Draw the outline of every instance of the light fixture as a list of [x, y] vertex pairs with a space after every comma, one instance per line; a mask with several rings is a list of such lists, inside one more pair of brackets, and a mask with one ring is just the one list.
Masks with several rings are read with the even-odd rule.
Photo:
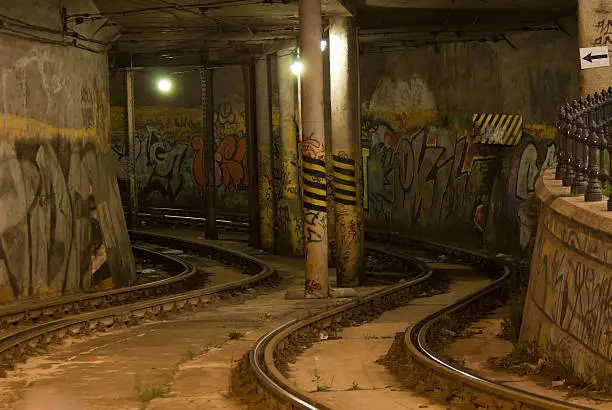
[[327, 41], [324, 39], [322, 39], [320, 43], [320, 48], [323, 53], [326, 49], [327, 45]]
[[303, 70], [304, 69], [303, 64], [300, 60], [297, 60], [291, 64], [290, 69], [293, 74], [297, 76], [299, 76], [302, 74]]
[[166, 78], [161, 78], [157, 83], [157, 87], [160, 92], [165, 93], [169, 92], [172, 88], [172, 84], [170, 80]]

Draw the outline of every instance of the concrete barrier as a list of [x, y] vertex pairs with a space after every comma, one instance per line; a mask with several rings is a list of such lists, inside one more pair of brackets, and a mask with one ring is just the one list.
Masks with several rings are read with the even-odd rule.
[[562, 186], [562, 181], [556, 180], [554, 170], [544, 172], [537, 183], [536, 190], [540, 203], [540, 214], [520, 337], [522, 341], [537, 341], [539, 345], [553, 346], [559, 352], [563, 352], [576, 373], [588, 381], [607, 383], [612, 371], [612, 215], [607, 210], [606, 201], [585, 202], [583, 195], [570, 196], [568, 187]]

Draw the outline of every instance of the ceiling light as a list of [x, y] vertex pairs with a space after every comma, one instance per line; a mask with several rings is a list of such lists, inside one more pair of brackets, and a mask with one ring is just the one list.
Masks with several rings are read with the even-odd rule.
[[297, 76], [300, 76], [302, 73], [304, 68], [302, 62], [298, 60], [297, 60], [291, 64], [290, 69], [293, 74]]
[[166, 93], [170, 91], [172, 87], [172, 84], [170, 80], [166, 78], [165, 78], [158, 80], [157, 86], [158, 90], [163, 93]]

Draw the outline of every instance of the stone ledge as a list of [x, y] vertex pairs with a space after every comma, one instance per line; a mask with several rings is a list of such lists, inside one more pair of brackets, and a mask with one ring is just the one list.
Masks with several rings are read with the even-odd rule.
[[585, 202], [583, 195], [572, 197], [561, 195], [569, 195], [571, 188], [562, 186], [562, 181], [554, 180], [555, 172], [554, 168], [545, 171], [538, 180], [536, 186], [536, 193], [541, 202], [547, 205], [555, 212], [575, 222], [593, 230], [612, 236], [612, 211], [607, 211], [607, 196], [603, 201], [595, 202]]

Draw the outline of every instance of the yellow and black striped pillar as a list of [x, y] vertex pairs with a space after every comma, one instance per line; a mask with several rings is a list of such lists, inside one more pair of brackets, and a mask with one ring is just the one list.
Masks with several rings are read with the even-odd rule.
[[301, 88], [303, 195], [304, 248], [306, 261], [305, 272], [305, 297], [326, 298], [329, 294], [328, 283], [327, 208], [326, 203], [327, 186], [326, 181], [325, 156], [324, 96], [322, 52], [320, 48], [322, 27], [321, 6], [320, 0], [299, 0], [300, 33], [300, 51], [304, 66], [304, 71], [301, 77], [302, 84]]
[[332, 126], [334, 206], [335, 212], [336, 257], [337, 283], [339, 287], [359, 286], [364, 271], [363, 230], [363, 204], [361, 196], [361, 177], [360, 166], [361, 162], [360, 131], [359, 73], [357, 29], [354, 19], [350, 17], [341, 17], [332, 19], [330, 30], [330, 63]]

